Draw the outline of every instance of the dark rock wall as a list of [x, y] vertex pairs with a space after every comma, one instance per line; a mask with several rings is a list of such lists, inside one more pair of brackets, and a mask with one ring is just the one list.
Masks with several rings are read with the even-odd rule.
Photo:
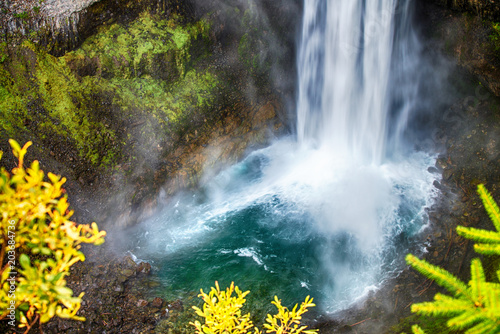
[[498, 21], [500, 20], [500, 4], [498, 1], [488, 0], [433, 0], [432, 2], [448, 8], [453, 10], [470, 12], [480, 16], [489, 20]]
[[481, 84], [496, 95], [500, 97], [500, 32], [495, 29], [495, 22], [500, 21], [500, 4], [492, 1], [456, 1], [422, 0], [419, 3], [419, 15], [420, 25], [433, 48], [438, 50], [459, 66], [478, 78]]

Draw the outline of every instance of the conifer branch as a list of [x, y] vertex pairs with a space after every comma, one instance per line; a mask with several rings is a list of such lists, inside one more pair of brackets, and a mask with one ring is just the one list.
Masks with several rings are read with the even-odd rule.
[[[471, 276], [468, 286], [450, 273], [440, 267], [434, 266], [409, 254], [406, 258], [407, 263], [427, 277], [433, 279], [440, 285], [446, 288], [454, 296], [449, 296], [437, 293], [433, 302], [418, 303], [412, 305], [412, 312], [424, 315], [436, 316], [436, 315], [449, 317], [447, 325], [451, 329], [466, 330], [465, 334], [489, 334], [500, 333], [500, 283], [487, 281], [483, 266], [480, 260], [476, 258], [471, 261]], [[482, 200], [488, 214], [497, 231], [489, 231], [480, 229], [458, 226], [457, 233], [462, 236], [477, 242], [474, 246], [476, 252], [489, 255], [500, 255], [500, 211], [494, 199], [484, 186], [480, 185], [478, 189], [478, 193]], [[414, 334], [422, 334], [423, 332], [417, 325], [412, 328]], [[500, 282], [500, 268], [496, 273]]]
[[457, 226], [457, 232], [460, 236], [480, 242], [492, 243], [496, 243], [500, 244], [500, 232], [490, 231], [485, 230], [481, 229], [471, 228], [469, 227]]
[[464, 329], [472, 326], [479, 322], [483, 317], [479, 312], [472, 310], [470, 310], [465, 312], [460, 315], [449, 320], [448, 319], [447, 325], [451, 328]]
[[486, 244], [475, 244], [474, 246], [474, 250], [478, 253], [488, 255], [496, 255], [500, 254], [500, 244], [496, 245]]
[[497, 326], [493, 323], [487, 322], [482, 322], [478, 324], [466, 331], [466, 334], [480, 334], [495, 333], [494, 331], [496, 327]]
[[478, 301], [484, 297], [482, 293], [485, 288], [486, 280], [483, 268], [480, 260], [476, 258], [472, 260], [471, 265], [471, 279], [469, 285], [472, 291], [472, 296]]
[[498, 206], [493, 198], [491, 194], [485, 187], [483, 184], [479, 184], [477, 190], [479, 195], [482, 200], [486, 210], [490, 218], [496, 229], [496, 230], [500, 232], [500, 210]]
[[465, 312], [470, 309], [472, 304], [471, 302], [466, 303], [462, 302], [458, 304], [455, 299], [454, 302], [442, 302], [438, 301], [430, 302], [417, 303], [412, 305], [411, 310], [413, 313], [417, 313], [422, 315], [435, 316], [448, 315], [452, 315], [459, 314]]
[[447, 271], [437, 266], [431, 264], [424, 260], [421, 260], [409, 253], [406, 257], [406, 262], [414, 268], [425, 276], [434, 280], [440, 285], [446, 288], [450, 292], [456, 296], [464, 296], [473, 301], [473, 299], [468, 290], [467, 285], [455, 277]]

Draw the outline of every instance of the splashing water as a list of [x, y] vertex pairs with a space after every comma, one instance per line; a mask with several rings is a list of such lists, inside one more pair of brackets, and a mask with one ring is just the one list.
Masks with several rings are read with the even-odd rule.
[[302, 37], [298, 63], [299, 87], [297, 118], [297, 139], [285, 138], [264, 149], [252, 153], [243, 161], [222, 172], [198, 192], [181, 196], [159, 214], [140, 225], [135, 232], [135, 245], [129, 249], [138, 257], [153, 262], [168, 293], [175, 296], [211, 286], [216, 279], [226, 285], [233, 281], [269, 302], [275, 294], [291, 303], [311, 294], [324, 311], [335, 311], [346, 307], [370, 289], [380, 284], [389, 273], [398, 269], [392, 266], [406, 251], [412, 236], [425, 224], [424, 209], [432, 201], [433, 177], [426, 169], [435, 162], [432, 156], [422, 152], [405, 153], [402, 136], [416, 95], [416, 84], [406, 79], [416, 69], [418, 45], [409, 23], [410, 9], [408, 2], [392, 0], [367, 1], [357, 0], [305, 0]]

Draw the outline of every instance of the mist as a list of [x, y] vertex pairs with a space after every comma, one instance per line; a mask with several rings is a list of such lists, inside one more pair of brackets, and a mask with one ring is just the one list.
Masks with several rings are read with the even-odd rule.
[[[117, 249], [154, 264], [160, 282], [173, 295], [208, 287], [216, 280], [220, 282], [237, 281], [247, 290], [268, 282], [266, 297], [278, 295], [293, 301], [311, 293], [317, 300], [320, 312], [333, 313], [347, 308], [381, 286], [385, 280], [402, 268], [402, 255], [408, 251], [408, 241], [425, 228], [427, 221], [425, 210], [436, 199], [437, 191], [433, 184], [440, 176], [427, 171], [434, 165], [437, 154], [436, 146], [425, 150], [418, 139], [421, 131], [415, 120], [427, 118], [417, 114], [433, 101], [421, 95], [427, 80], [434, 80], [437, 86], [441, 79], [425, 77], [434, 67], [422, 55], [424, 47], [413, 28], [412, 1], [382, 1], [380, 6], [350, 0], [334, 2], [305, 1], [299, 37], [295, 35], [297, 50], [296, 63], [289, 70], [290, 62], [276, 62], [265, 68], [274, 88], [282, 91], [285, 100], [292, 96], [296, 102], [285, 103], [289, 109], [289, 132], [277, 138], [266, 147], [253, 150], [238, 162], [214, 169], [207, 167], [198, 190], [182, 192], [160, 203], [157, 212], [134, 227], [119, 233]], [[235, 66], [241, 52], [232, 37], [247, 34], [239, 21], [241, 10], [268, 33], [258, 39], [264, 48], [256, 60], [278, 59], [287, 53], [272, 32], [272, 19], [267, 15], [265, 2], [217, 1], [197, 5], [198, 12], [214, 10], [223, 29], [219, 31], [222, 50], [228, 51], [226, 66]], [[244, 93], [250, 101], [260, 99], [259, 74], [248, 79]], [[290, 84], [290, 73], [297, 73], [296, 86]], [[390, 272], [386, 269], [399, 262]], [[293, 12], [301, 9], [292, 5]]]

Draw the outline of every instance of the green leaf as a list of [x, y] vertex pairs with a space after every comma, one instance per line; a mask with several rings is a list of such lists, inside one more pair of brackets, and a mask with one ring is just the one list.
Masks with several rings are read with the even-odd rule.
[[59, 295], [63, 296], [67, 296], [71, 297], [73, 293], [73, 291], [69, 288], [62, 286], [56, 286], [53, 288]]
[[46, 247], [42, 247], [41, 250], [41, 254], [44, 255], [50, 256], [52, 253], [51, 249]]
[[[93, 243], [97, 238], [105, 235], [105, 231], [99, 231], [96, 226], [92, 229], [87, 225], [83, 225], [83, 229], [77, 229], [74, 222], [69, 221], [70, 211], [67, 215], [68, 204], [61, 186], [66, 179], [49, 174], [48, 178], [54, 181], [60, 180], [55, 185], [44, 181], [44, 174], [36, 160], [27, 170], [23, 165], [23, 160], [28, 148], [33, 143], [27, 142], [22, 148], [15, 140], [10, 140], [14, 154], [18, 159], [18, 163], [14, 173], [10, 174], [4, 167], [0, 167], [0, 189], [3, 195], [3, 211], [8, 213], [8, 219], [15, 221], [16, 233], [16, 247], [19, 251], [19, 269], [16, 296], [21, 304], [18, 308], [20, 312], [15, 312], [18, 319], [18, 324], [25, 327], [39, 319], [43, 323], [55, 316], [80, 320], [85, 320], [73, 314], [79, 306], [81, 295], [77, 298], [72, 296], [72, 290], [65, 286], [64, 277], [69, 274], [70, 265], [79, 260], [85, 260], [82, 252], [78, 251], [81, 243]], [[5, 270], [0, 277], [0, 286], [5, 286], [9, 271]], [[46, 213], [57, 209], [61, 211], [62, 217]], [[7, 294], [0, 294], [0, 304], [5, 305]]]
[[63, 276], [63, 272], [61, 272], [59, 273], [53, 277], [53, 278], [52, 282], [56, 282]]
[[27, 303], [23, 303], [19, 305], [18, 308], [21, 311], [28, 311], [29, 309], [29, 304]]
[[21, 254], [19, 258], [19, 261], [23, 269], [26, 269], [31, 268], [30, 262], [30, 258], [25, 254]]

